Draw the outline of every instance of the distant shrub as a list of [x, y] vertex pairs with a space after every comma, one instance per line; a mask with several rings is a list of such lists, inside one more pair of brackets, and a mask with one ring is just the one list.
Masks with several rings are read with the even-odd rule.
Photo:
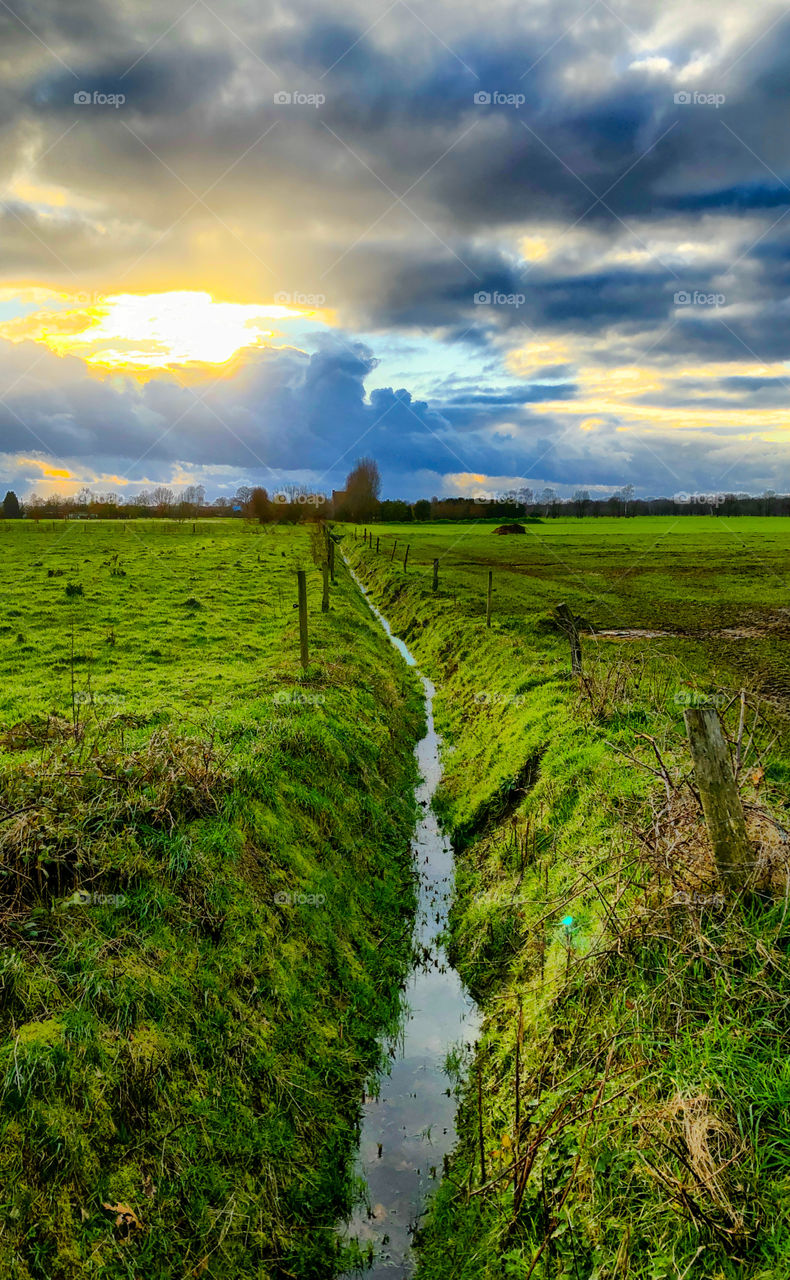
[[70, 583], [72, 582], [66, 584], [65, 593], [68, 598], [80, 597], [84, 595], [84, 590], [82, 585], [77, 583]]

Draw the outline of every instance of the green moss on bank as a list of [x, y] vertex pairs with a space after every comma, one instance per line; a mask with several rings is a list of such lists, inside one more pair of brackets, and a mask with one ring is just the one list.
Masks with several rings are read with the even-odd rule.
[[[524, 580], [499, 566], [500, 606], [487, 632], [478, 599], [465, 586], [466, 566], [442, 565], [442, 589], [434, 596], [426, 572], [404, 572], [357, 546], [354, 559], [375, 599], [439, 688], [434, 708], [445, 743], [441, 812], [457, 848], [456, 896], [452, 917], [453, 959], [485, 1011], [484, 1031], [459, 1114], [460, 1141], [420, 1234], [420, 1280], [568, 1276], [579, 1280], [784, 1278], [790, 1267], [790, 1140], [787, 1122], [790, 1082], [785, 1049], [790, 1028], [790, 936], [786, 911], [787, 859], [783, 830], [786, 796], [789, 726], [780, 708], [750, 699], [747, 723], [755, 732], [742, 780], [751, 831], [762, 860], [761, 894], [735, 907], [721, 898], [693, 795], [681, 780], [689, 771], [681, 714], [690, 697], [715, 693], [730, 731], [737, 735], [738, 712], [720, 672], [712, 681], [707, 652], [674, 637], [627, 652], [585, 642], [586, 681], [569, 680], [566, 640], [546, 625], [545, 602], [536, 605]], [[414, 557], [421, 553], [420, 534], [410, 535]]]
[[[378, 1038], [395, 1022], [408, 957], [414, 897], [408, 840], [414, 821], [415, 744], [422, 718], [420, 691], [341, 569], [329, 616], [318, 613], [319, 582], [302, 529], [253, 540], [249, 528], [218, 526], [210, 533], [226, 545], [201, 558], [187, 530], [174, 532], [166, 546], [198, 593], [215, 602], [208, 623], [184, 622], [186, 647], [169, 650], [170, 673], [153, 670], [138, 656], [158, 631], [167, 637], [155, 560], [127, 534], [127, 564], [141, 610], [134, 621], [117, 610], [119, 646], [94, 652], [92, 694], [76, 704], [67, 691], [41, 696], [24, 670], [5, 693], [7, 731], [0, 773], [0, 1019], [0, 1275], [20, 1280], [216, 1277], [324, 1277], [334, 1273], [340, 1251], [333, 1226], [348, 1207], [358, 1112], [364, 1082], [379, 1060]], [[304, 677], [297, 667], [293, 570], [300, 564], [310, 572], [312, 662]], [[207, 626], [210, 699], [198, 707], [196, 689], [208, 676], [191, 665]], [[250, 569], [261, 577], [267, 601], [253, 610], [246, 601]], [[112, 683], [128, 691], [128, 702], [112, 715], [101, 714]], [[116, 588], [100, 571], [107, 547], [98, 529], [96, 580], [105, 596]], [[77, 646], [94, 625], [100, 603], [77, 618]], [[231, 626], [233, 610], [251, 614], [241, 634]], [[230, 567], [237, 556], [239, 572], [216, 576], [216, 558]], [[42, 630], [40, 649], [68, 645]], [[23, 608], [47, 610], [29, 593]], [[178, 714], [185, 694], [191, 704], [187, 721]]]

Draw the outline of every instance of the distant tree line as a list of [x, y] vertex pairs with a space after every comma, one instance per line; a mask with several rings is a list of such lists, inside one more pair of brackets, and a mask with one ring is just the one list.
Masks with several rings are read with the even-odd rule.
[[493, 494], [484, 492], [465, 497], [420, 499], [414, 502], [380, 498], [381, 479], [378, 467], [373, 458], [359, 458], [341, 491], [317, 492], [305, 486], [287, 485], [270, 492], [266, 488], [241, 486], [232, 497], [219, 497], [207, 503], [204, 485], [190, 485], [177, 492], [164, 485], [124, 498], [113, 492], [96, 493], [86, 486], [74, 495], [33, 495], [23, 504], [10, 489], [2, 502], [2, 519], [107, 519], [164, 518], [174, 520], [232, 516], [262, 523], [294, 523], [331, 518], [361, 523], [463, 520], [613, 516], [627, 518], [643, 515], [790, 516], [790, 495], [767, 490], [760, 495], [729, 492], [683, 492], [670, 497], [637, 498], [630, 484], [605, 497], [592, 497], [587, 489], [577, 489], [572, 497], [560, 497], [551, 487], [536, 491], [526, 487]]
[[[570, 497], [562, 497], [549, 487], [537, 492], [527, 488], [490, 496], [481, 494], [465, 498], [434, 498], [412, 504], [410, 518], [417, 520], [465, 520], [485, 518], [534, 518], [547, 519], [563, 517], [631, 517], [649, 515], [691, 516], [705, 514], [725, 516], [729, 515], [790, 516], [790, 495], [768, 490], [759, 496], [746, 493], [700, 491], [677, 493], [671, 497], [637, 498], [630, 484], [606, 497], [592, 497], [587, 489], [579, 489]], [[400, 517], [386, 514], [381, 519], [396, 519]], [[405, 505], [381, 503], [381, 507]]]

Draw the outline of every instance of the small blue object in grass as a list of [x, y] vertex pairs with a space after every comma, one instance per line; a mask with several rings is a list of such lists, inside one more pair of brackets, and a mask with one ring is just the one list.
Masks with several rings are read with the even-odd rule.
[[563, 918], [561, 922], [567, 934], [569, 934], [572, 932], [574, 923], [574, 918], [570, 915]]

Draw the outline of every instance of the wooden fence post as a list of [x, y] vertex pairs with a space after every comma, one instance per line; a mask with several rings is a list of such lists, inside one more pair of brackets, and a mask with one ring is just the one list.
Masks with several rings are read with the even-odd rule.
[[327, 561], [322, 564], [322, 602], [321, 609], [325, 614], [329, 609], [329, 565]]
[[489, 629], [491, 625], [492, 605], [492, 593], [493, 571], [489, 569], [488, 574], [487, 605], [486, 603], [486, 625]]
[[395, 539], [391, 555], [390, 562], [392, 563], [398, 543], [398, 539]]
[[715, 861], [722, 880], [733, 890], [743, 889], [747, 884], [754, 860], [746, 829], [743, 811], [719, 717], [715, 708], [702, 706], [685, 709], [684, 717], [696, 778]]
[[439, 577], [439, 562], [438, 558], [434, 558], [433, 563], [433, 581], [432, 588], [434, 592], [438, 589]]
[[328, 563], [330, 576], [332, 585], [335, 585], [335, 543], [330, 534], [328, 549]]
[[478, 1113], [478, 1132], [481, 1186], [486, 1183], [486, 1167], [483, 1122], [482, 1085], [482, 1073], [480, 1061], [478, 1057], [477, 1068], [477, 1091]]
[[403, 567], [404, 571], [406, 570], [408, 557], [409, 554], [410, 544], [407, 544], [406, 552], [405, 553], [403, 563]]
[[304, 570], [297, 570], [300, 640], [301, 662], [303, 669], [307, 668], [309, 660], [308, 641], [307, 599], [306, 580], [306, 574]]
[[378, 555], [379, 551], [379, 547], [380, 539], [378, 535], [376, 538], [376, 552]]
[[571, 650], [571, 668], [572, 674], [580, 674], [582, 669], [582, 650], [576, 621], [573, 614], [566, 603], [562, 603], [557, 606], [555, 613], [561, 626], [568, 636]]

